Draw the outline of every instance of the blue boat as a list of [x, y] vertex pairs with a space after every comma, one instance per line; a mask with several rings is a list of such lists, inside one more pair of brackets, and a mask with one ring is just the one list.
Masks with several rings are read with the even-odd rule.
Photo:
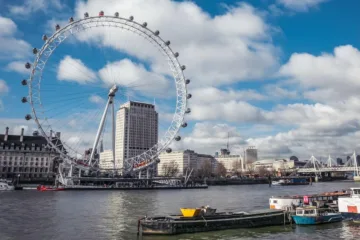
[[328, 223], [339, 222], [343, 220], [341, 213], [331, 212], [331, 210], [330, 209], [322, 208], [323, 209], [312, 206], [309, 206], [307, 207], [300, 207], [296, 209], [296, 215], [292, 216], [293, 219], [296, 224], [303, 225], [312, 225]]

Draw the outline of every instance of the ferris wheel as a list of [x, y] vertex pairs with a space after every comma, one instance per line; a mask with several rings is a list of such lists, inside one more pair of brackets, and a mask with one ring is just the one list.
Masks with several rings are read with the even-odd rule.
[[[139, 89], [141, 96], [148, 100], [151, 98], [146, 94], [141, 93], [157, 83], [151, 82], [147, 84], [122, 84], [115, 77], [124, 74], [118, 71], [116, 65], [111, 69], [107, 68], [100, 69], [98, 74], [94, 71], [90, 71], [80, 59], [69, 57], [69, 53], [78, 51], [77, 42], [86, 41], [86, 37], [94, 33], [103, 37], [103, 41], [115, 39], [120, 42], [119, 35], [115, 31], [127, 32], [149, 42], [157, 49], [171, 74], [164, 77], [157, 75], [152, 79], [162, 78], [163, 82], [171, 78], [172, 82], [169, 88], [175, 88], [173, 98], [174, 113], [171, 119], [167, 120], [169, 124], [163, 128], [162, 135], [154, 145], [146, 149], [138, 155], [124, 158], [121, 170], [124, 174], [141, 171], [150, 167], [158, 162], [158, 155], [165, 150], [168, 154], [173, 150], [168, 146], [173, 140], [180, 141], [179, 130], [187, 126], [184, 115], [191, 112], [187, 105], [192, 95], [188, 93], [187, 86], [191, 81], [184, 76], [185, 66], [179, 63], [179, 53], [172, 50], [170, 46], [170, 41], [162, 39], [158, 30], [154, 31], [150, 30], [147, 23], [139, 23], [135, 21], [133, 16], [126, 18], [120, 17], [117, 12], [112, 16], [106, 16], [102, 10], [97, 16], [90, 16], [87, 12], [82, 19], [76, 20], [71, 16], [66, 26], [55, 25], [55, 32], [51, 36], [43, 35], [41, 39], [45, 42], [42, 47], [33, 49], [35, 59], [33, 63], [26, 62], [25, 67], [31, 71], [29, 79], [22, 80], [22, 85], [28, 85], [29, 91], [28, 97], [23, 97], [22, 102], [31, 104], [31, 113], [25, 116], [26, 120], [34, 120], [40, 132], [48, 141], [48, 145], [57, 152], [62, 160], [60, 174], [63, 169], [70, 169], [67, 177], [71, 177], [73, 169], [83, 170], [99, 169], [99, 160], [96, 156], [103, 143], [102, 137], [107, 134], [110, 140], [109, 144], [114, 165], [116, 171], [115, 126], [115, 101], [122, 103], [129, 99], [129, 95]], [[87, 54], [86, 59], [101, 59], [100, 55], [95, 53], [102, 52], [105, 58], [104, 49], [111, 52], [109, 59], [103, 61], [110, 66], [109, 62], [114, 61], [114, 50], [107, 46], [94, 49], [95, 54], [91, 54], [89, 49], [82, 51]], [[57, 74], [58, 79], [66, 79], [62, 81], [54, 80], [53, 71], [59, 71], [61, 66], [55, 67], [51, 65], [52, 59], [60, 59], [60, 63], [70, 59], [69, 63], [61, 68], [64, 73], [59, 77], [59, 72]], [[100, 74], [113, 77], [114, 82], [106, 81], [97, 82], [97, 78]], [[57, 54], [58, 49], [63, 45], [70, 46], [75, 50], [65, 51]], [[93, 109], [87, 105], [89, 98], [97, 104]], [[76, 81], [71, 81], [68, 75], [69, 70]], [[142, 71], [148, 73], [147, 67], [141, 67]], [[91, 44], [84, 44], [85, 49]], [[93, 123], [97, 125], [96, 130]], [[84, 151], [89, 147], [89, 151]]]

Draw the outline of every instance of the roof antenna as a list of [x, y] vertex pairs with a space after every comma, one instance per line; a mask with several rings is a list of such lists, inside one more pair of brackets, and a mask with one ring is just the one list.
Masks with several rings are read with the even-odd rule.
[[229, 131], [228, 134], [227, 145], [227, 149], [229, 152]]

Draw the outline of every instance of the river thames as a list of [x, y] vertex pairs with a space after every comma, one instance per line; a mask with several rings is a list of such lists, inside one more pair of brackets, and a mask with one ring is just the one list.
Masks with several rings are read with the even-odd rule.
[[269, 208], [269, 197], [276, 195], [288, 195], [307, 194], [346, 189], [360, 185], [353, 182], [338, 182], [316, 183], [310, 186], [274, 186], [270, 188], [266, 185], [212, 186], [203, 190], [172, 190], [118, 191], [95, 191], [39, 192], [32, 190], [0, 192], [0, 240], [20, 239], [29, 240], [47, 239], [51, 240], [94, 239], [132, 239], [157, 240], [170, 239], [192, 240], [199, 239], [203, 240], [212, 239], [236, 240], [242, 239], [360, 239], [360, 225], [349, 222], [311, 226], [284, 226], [249, 229], [241, 229], [162, 237], [137, 237], [137, 219], [145, 215], [158, 215], [174, 213], [180, 213], [179, 207], [196, 207], [204, 205], [208, 205], [221, 211], [252, 210], [264, 208]]

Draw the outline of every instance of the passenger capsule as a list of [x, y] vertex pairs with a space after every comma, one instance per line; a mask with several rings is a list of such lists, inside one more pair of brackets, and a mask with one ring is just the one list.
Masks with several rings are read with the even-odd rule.
[[119, 17], [119, 13], [117, 12], [115, 12], [114, 16], [117, 17]]
[[46, 41], [48, 39], [47, 35], [43, 35], [42, 38], [43, 41]]
[[156, 163], [160, 163], [160, 159], [156, 159]]
[[133, 21], [134, 19], [133, 15], [132, 17], [131, 15], [129, 18], [130, 21]]
[[26, 69], [30, 69], [31, 68], [31, 64], [27, 62], [25, 65], [25, 67]]
[[187, 94], [187, 99], [190, 99], [192, 96], [192, 94]]
[[166, 41], [165, 44], [165, 45], [169, 46], [170, 45], [170, 41]]
[[185, 70], [186, 68], [185, 64], [184, 66], [183, 64], [181, 67], [182, 70]]
[[177, 52], [173, 55], [176, 57], [180, 56], [179, 55], [179, 53]]
[[37, 54], [38, 52], [37, 48], [33, 48], [32, 52], [34, 53], [32, 54]]
[[32, 116], [29, 114], [28, 113], [25, 117], [26, 120], [28, 120], [32, 119]]
[[89, 16], [88, 12], [85, 12], [84, 14], [84, 18], [88, 18]]
[[27, 80], [25, 79], [24, 78], [21, 82], [22, 85], [25, 86], [27, 85]]
[[60, 25], [58, 23], [55, 27], [56, 32], [57, 31], [60, 30]]
[[24, 96], [21, 100], [22, 103], [26, 103], [27, 102], [27, 98], [25, 97]]
[[104, 16], [104, 12], [102, 11], [100, 11], [99, 14], [99, 16]]
[[188, 79], [184, 82], [187, 84], [191, 83], [190, 82], [190, 79]]
[[186, 114], [187, 112], [187, 114], [191, 112], [191, 109], [189, 108], [187, 108], [185, 112]]
[[187, 127], [188, 124], [185, 122], [181, 125], [183, 128]]
[[167, 153], [171, 153], [172, 151], [172, 149], [171, 148], [167, 148], [166, 151]]
[[154, 34], [155, 34], [157, 37], [160, 33], [157, 29]]
[[181, 137], [180, 136], [176, 136], [175, 139], [176, 141], [180, 141], [181, 139]]
[[74, 22], [74, 18], [72, 17], [69, 18], [69, 23], [70, 23]]
[[146, 28], [147, 26], [147, 22], [144, 22], [142, 25], [142, 27]]

